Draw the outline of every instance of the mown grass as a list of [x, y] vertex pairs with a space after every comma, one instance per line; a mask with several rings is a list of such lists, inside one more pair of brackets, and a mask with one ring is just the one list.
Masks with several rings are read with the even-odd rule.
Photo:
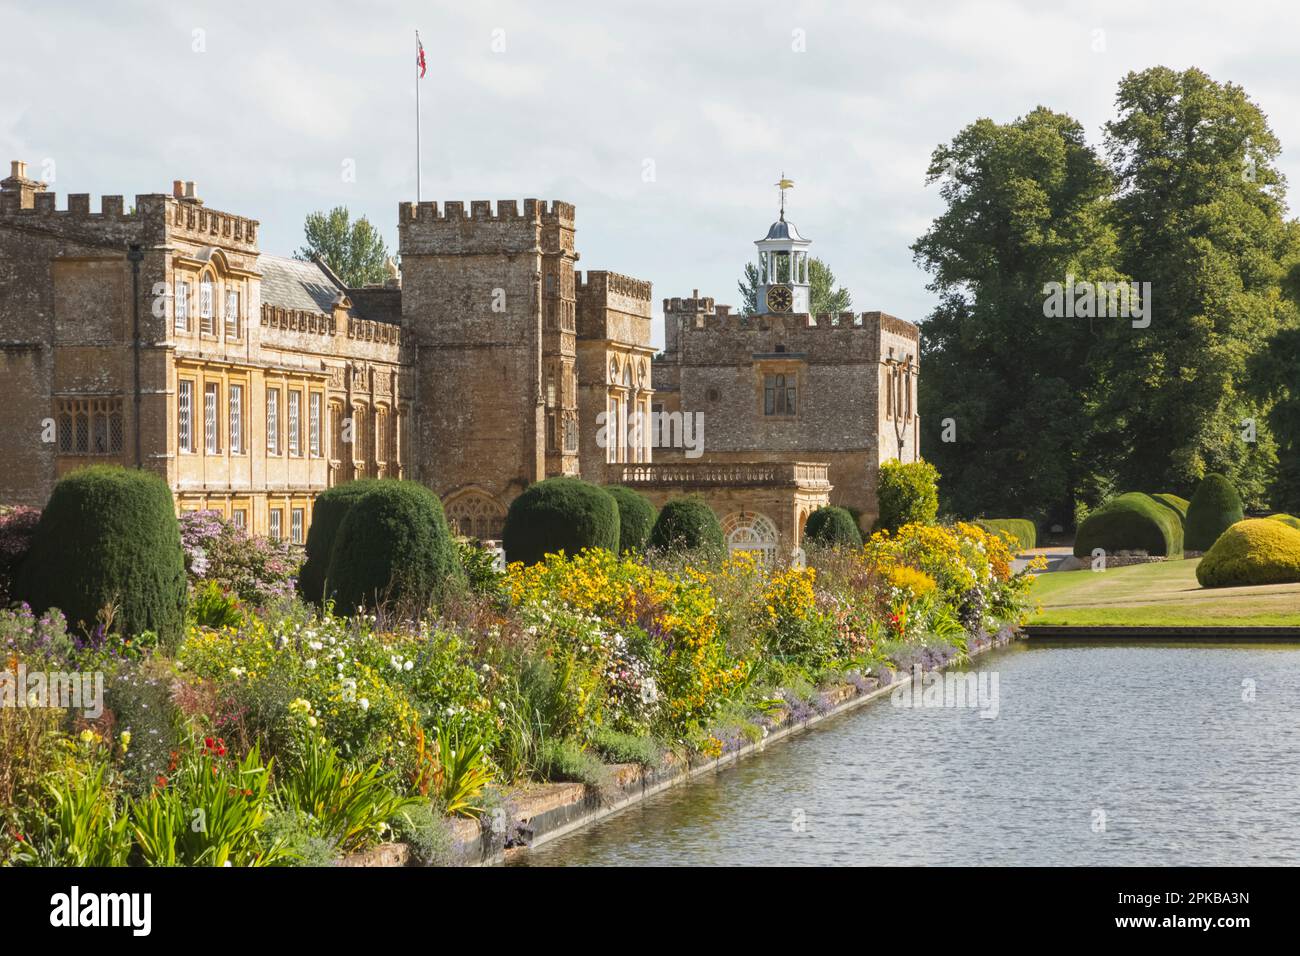
[[1288, 584], [1209, 589], [1200, 587], [1194, 574], [1198, 558], [1116, 568], [1102, 572], [1087, 570], [1038, 574], [1029, 596], [1041, 607], [1029, 620], [1030, 625], [1191, 626], [1300, 626], [1300, 584]]

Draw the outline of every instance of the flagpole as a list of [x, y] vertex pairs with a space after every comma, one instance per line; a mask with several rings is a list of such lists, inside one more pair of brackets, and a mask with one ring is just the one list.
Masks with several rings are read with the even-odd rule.
[[421, 200], [421, 189], [420, 124], [420, 72], [419, 57], [422, 46], [419, 37], [418, 30], [416, 30], [417, 48], [417, 55], [415, 67], [416, 117], [416, 160], [417, 182], [417, 205]]

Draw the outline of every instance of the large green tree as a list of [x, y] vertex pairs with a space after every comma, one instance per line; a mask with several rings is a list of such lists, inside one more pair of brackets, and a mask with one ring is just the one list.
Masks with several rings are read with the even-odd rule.
[[923, 326], [919, 404], [924, 432], [921, 448], [942, 474], [942, 509], [963, 515], [1032, 516], [1069, 524], [1076, 499], [1097, 497], [1090, 465], [1091, 409], [1099, 384], [1094, 370], [1102, 333], [1097, 320], [1045, 316], [1044, 285], [1050, 282], [1114, 280], [1117, 248], [1106, 214], [1112, 178], [1101, 156], [1087, 144], [1082, 126], [1071, 117], [1041, 107], [1009, 124], [980, 119], [933, 152], [927, 182], [938, 183], [946, 208], [913, 246], [916, 261], [933, 276], [929, 287], [941, 300]]
[[[811, 312], [815, 314], [848, 312], [852, 307], [851, 296], [846, 287], [836, 286], [836, 278], [828, 265], [819, 258], [810, 258], [808, 266], [811, 306]], [[743, 278], [738, 282], [738, 290], [741, 297], [741, 307], [744, 314], [754, 314], [757, 310], [757, 295], [760, 282], [759, 268], [755, 263], [749, 263], [745, 266]], [[778, 275], [778, 279], [784, 280], [789, 277]]]
[[1281, 330], [1294, 322], [1294, 306], [1281, 295], [1283, 264], [1295, 246], [1292, 231], [1284, 221], [1285, 183], [1275, 164], [1281, 148], [1261, 110], [1238, 85], [1217, 83], [1198, 69], [1179, 71], [1159, 67], [1127, 75], [1119, 85], [1116, 119], [1106, 125], [1107, 151], [1119, 183], [1112, 214], [1120, 241], [1120, 268], [1151, 287], [1151, 325], [1146, 329], [1115, 322], [1110, 329], [1105, 376], [1097, 417], [1109, 466], [1122, 488], [1187, 492], [1207, 472], [1221, 472], [1235, 484], [1249, 507], [1266, 504], [1277, 463], [1276, 443], [1268, 423], [1268, 404], [1247, 383], [1251, 362]]
[[295, 257], [306, 260], [319, 255], [349, 288], [359, 288], [369, 283], [380, 283], [386, 278], [385, 263], [390, 253], [380, 233], [363, 217], [352, 222], [347, 207], [338, 206], [328, 212], [313, 212], [307, 216], [304, 225], [305, 245], [298, 250]]

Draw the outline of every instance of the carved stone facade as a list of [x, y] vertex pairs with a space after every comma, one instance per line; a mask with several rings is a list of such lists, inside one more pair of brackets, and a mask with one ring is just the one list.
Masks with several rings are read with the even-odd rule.
[[[261, 253], [257, 221], [205, 207], [190, 183], [175, 182], [171, 194], [138, 195], [130, 211], [112, 195], [92, 214], [87, 194], [69, 195], [66, 209], [17, 162], [0, 187], [0, 350], [4, 355], [0, 431], [11, 454], [0, 474], [0, 503], [43, 505], [59, 475], [98, 460], [149, 469], [166, 478], [181, 509], [214, 508], [254, 533], [305, 538], [315, 494], [358, 477], [413, 477], [438, 492], [457, 531], [480, 538], [498, 538], [508, 505], [528, 484], [556, 474], [630, 484], [657, 502], [687, 491], [703, 494], [720, 515], [732, 546], [770, 552], [797, 545], [807, 513], [830, 500], [874, 516], [874, 477], [882, 459], [917, 457], [917, 327], [879, 312], [835, 317], [774, 313], [742, 318], [700, 296], [665, 301], [667, 350], [657, 359], [651, 346], [651, 283], [609, 271], [575, 272], [575, 207], [561, 201], [408, 203], [399, 206], [400, 273], [383, 285], [350, 289], [324, 265]], [[702, 448], [664, 447], [652, 411], [703, 413]], [[764, 251], [775, 284], [806, 278], [806, 240], [784, 261], [770, 232]], [[781, 296], [765, 288], [765, 303], [781, 304]]]

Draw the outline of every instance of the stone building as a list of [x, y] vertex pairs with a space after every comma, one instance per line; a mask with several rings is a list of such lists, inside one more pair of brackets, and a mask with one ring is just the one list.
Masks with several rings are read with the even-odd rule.
[[213, 508], [252, 532], [302, 540], [309, 525], [312, 499], [324, 487], [359, 476], [403, 476], [405, 429], [415, 386], [405, 356], [396, 290], [348, 290], [324, 265], [260, 254], [255, 220], [205, 207], [191, 183], [174, 183], [172, 194], [138, 195], [129, 210], [120, 196], [106, 196], [92, 213], [88, 194], [70, 194], [65, 210], [56, 209], [56, 197], [15, 162], [10, 176], [0, 182], [0, 347], [4, 354], [0, 431], [10, 451], [10, 467], [0, 470], [0, 501], [42, 506], [60, 475], [96, 461], [143, 467], [166, 478], [181, 510]]
[[[206, 207], [191, 183], [175, 182], [171, 194], [138, 195], [129, 210], [120, 196], [105, 196], [95, 213], [86, 194], [68, 195], [66, 209], [17, 161], [0, 185], [0, 348], [4, 354], [0, 431], [10, 450], [9, 468], [0, 471], [0, 502], [42, 506], [59, 475], [97, 460], [147, 468], [166, 478], [181, 509], [213, 508], [254, 533], [303, 540], [314, 498], [322, 489], [358, 477], [413, 477], [437, 491], [459, 532], [486, 539], [499, 537], [507, 506], [528, 484], [556, 474], [630, 484], [660, 503], [684, 491], [702, 493], [719, 514], [732, 545], [771, 553], [797, 545], [808, 512], [832, 500], [873, 516], [875, 474], [882, 459], [916, 457], [916, 327], [883, 314], [808, 317], [808, 242], [782, 217], [759, 243], [760, 314], [742, 317], [698, 295], [665, 301], [666, 352], [653, 355], [650, 282], [608, 271], [576, 272], [575, 207], [561, 201], [404, 203], [398, 209], [400, 266], [383, 285], [349, 289], [326, 265], [264, 254], [257, 245], [258, 221]], [[708, 426], [701, 443], [684, 445], [651, 412], [682, 413]]]
[[[764, 238], [757, 241], [759, 278], [754, 315], [739, 314], [695, 292], [691, 297], [664, 299], [665, 349], [653, 364], [657, 406], [666, 413], [700, 414], [706, 437], [700, 464], [747, 463], [751, 466], [798, 462], [823, 464], [817, 486], [829, 491], [829, 501], [856, 511], [865, 531], [878, 515], [875, 491], [880, 463], [893, 458], [909, 463], [919, 458], [919, 422], [916, 412], [916, 388], [919, 371], [919, 329], [914, 325], [881, 312], [810, 315], [809, 242], [781, 214]], [[756, 520], [745, 534], [759, 535], [775, 523], [780, 537], [797, 541], [817, 497], [804, 487], [794, 516], [767, 522]], [[683, 449], [660, 446], [655, 453], [659, 462], [685, 462]], [[642, 483], [655, 485], [652, 472]]]

